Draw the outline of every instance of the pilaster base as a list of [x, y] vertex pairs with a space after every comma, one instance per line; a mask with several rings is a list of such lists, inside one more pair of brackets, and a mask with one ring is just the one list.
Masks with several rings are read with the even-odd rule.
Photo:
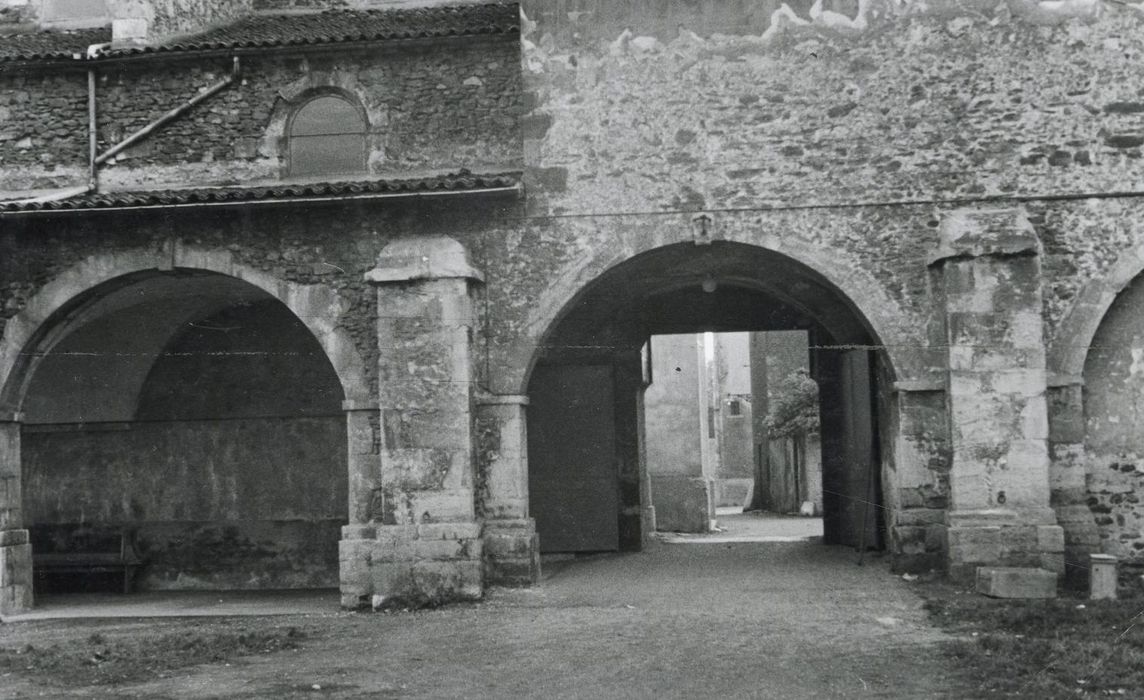
[[490, 585], [513, 586], [526, 586], [536, 583], [540, 577], [540, 563], [539, 538], [535, 529], [535, 521], [529, 518], [517, 520], [494, 520], [486, 521], [484, 531], [484, 570], [486, 583]]
[[11, 615], [30, 611], [33, 605], [32, 549], [29, 543], [27, 530], [7, 530], [0, 533], [0, 615]]
[[895, 516], [896, 523], [890, 527], [890, 550], [893, 554], [892, 570], [896, 573], [920, 573], [945, 569], [947, 536], [944, 510], [923, 508], [906, 508], [898, 511]]
[[978, 567], [1015, 567], [1040, 568], [1062, 577], [1065, 569], [1063, 528], [1057, 525], [1051, 509], [1021, 512], [1001, 510], [952, 512], [947, 515], [946, 541], [948, 556], [948, 574], [953, 581], [968, 583], [975, 581]]
[[483, 546], [480, 523], [434, 523], [418, 525], [390, 525], [348, 526], [344, 528], [340, 549], [341, 601], [344, 608], [356, 610], [370, 605], [375, 609], [392, 606], [424, 607], [462, 600], [477, 600], [483, 595]]

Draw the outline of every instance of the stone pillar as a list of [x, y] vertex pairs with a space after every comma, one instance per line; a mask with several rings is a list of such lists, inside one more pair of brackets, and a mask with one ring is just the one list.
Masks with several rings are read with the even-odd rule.
[[[358, 571], [351, 587], [361, 601], [367, 594], [374, 606], [392, 603], [414, 605], [480, 597], [483, 591], [481, 527], [476, 518], [473, 438], [474, 400], [473, 328], [475, 323], [474, 285], [482, 280], [461, 244], [445, 235], [394, 241], [381, 252], [376, 268], [365, 277], [378, 291], [380, 445], [380, 483], [373, 489], [368, 524], [361, 525], [343, 549], [343, 570]], [[360, 590], [368, 578], [368, 590]]]
[[339, 544], [339, 574], [343, 608], [353, 609], [370, 603], [372, 592], [369, 565], [376, 532], [370, 523], [381, 519], [382, 493], [380, 486], [380, 414], [376, 402], [365, 399], [348, 399], [342, 403], [347, 422], [348, 525], [342, 528], [342, 538]]
[[894, 392], [883, 415], [883, 435], [890, 436], [886, 442], [893, 457], [896, 477], [885, 493], [885, 504], [890, 511], [889, 535], [894, 571], [918, 573], [943, 568], [946, 560], [946, 513], [949, 506], [949, 421], [946, 410], [945, 381], [908, 380], [893, 383]]
[[20, 429], [22, 417], [18, 414], [0, 415], [0, 615], [9, 615], [29, 611], [33, 605], [33, 589], [31, 548], [28, 531], [24, 527], [22, 506]]
[[1087, 503], [1088, 491], [1086, 480], [1085, 423], [1083, 408], [1083, 380], [1079, 377], [1057, 376], [1049, 375], [1049, 433], [1051, 501], [1059, 523], [1063, 527], [1066, 565], [1065, 576], [1067, 586], [1080, 590], [1088, 583], [1088, 555], [1101, 551], [1101, 539], [1092, 511]]
[[944, 304], [943, 313], [948, 354], [947, 404], [950, 423], [950, 508], [946, 515], [949, 572], [955, 580], [972, 580], [979, 566], [1040, 567], [1059, 574], [1064, 570], [1064, 539], [1050, 504], [1045, 345], [1042, 330], [1042, 290], [1039, 239], [1020, 208], [987, 210], [962, 210], [949, 214], [941, 224], [939, 249], [930, 264], [936, 269], [937, 294]]
[[709, 532], [715, 519], [714, 502], [714, 486], [710, 466], [717, 455], [712, 452], [713, 441], [708, 433], [710, 403], [708, 393], [709, 381], [701, 336], [693, 335], [654, 336], [650, 342], [654, 370], [651, 384], [644, 390], [641, 383], [635, 391], [642, 393], [645, 464], [650, 482], [649, 490], [656, 525], [664, 530], [697, 533]]
[[526, 411], [528, 397], [521, 395], [485, 395], [478, 398], [476, 430], [478, 502], [484, 521], [484, 570], [487, 583], [503, 585], [527, 585], [539, 581], [540, 571], [539, 540], [533, 519], [529, 517]]
[[[643, 494], [647, 492], [645, 461], [641, 453], [646, 442], [642, 437], [643, 428], [640, 417], [643, 412], [644, 385], [643, 358], [637, 350], [618, 353], [614, 360], [616, 439], [618, 466], [620, 505], [619, 522], [619, 543], [621, 551], [641, 551], [650, 539], [650, 533], [644, 529], [647, 516], [645, 509], [647, 502], [641, 499]], [[707, 492], [713, 509], [713, 489]]]

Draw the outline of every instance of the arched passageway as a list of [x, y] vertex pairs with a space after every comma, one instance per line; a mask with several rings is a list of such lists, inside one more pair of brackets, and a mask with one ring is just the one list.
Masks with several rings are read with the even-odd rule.
[[1123, 567], [1136, 572], [1144, 571], [1144, 508], [1138, 495], [1144, 470], [1138, 456], [1144, 453], [1144, 291], [1144, 274], [1140, 274], [1121, 288], [1099, 321], [1084, 357], [1083, 390], [1083, 437], [1084, 471], [1074, 475], [1058, 468], [1057, 482], [1077, 493], [1068, 493], [1058, 486], [1058, 501], [1068, 497], [1086, 507], [1088, 518], [1062, 518], [1067, 527], [1068, 544], [1087, 553], [1100, 552], [1117, 556]]
[[275, 588], [337, 586], [337, 541], [347, 518], [346, 435], [342, 383], [321, 345], [304, 323], [277, 298], [250, 283], [219, 273], [177, 268], [128, 274], [105, 282], [71, 300], [44, 322], [21, 354], [6, 387], [4, 403], [22, 411], [21, 448], [24, 517], [35, 553], [66, 552], [90, 532], [129, 531], [144, 561], [138, 583], [145, 588]]
[[529, 512], [536, 521], [542, 552], [639, 549], [655, 516], [653, 507], [668, 497], [664, 485], [654, 489], [648, 471], [643, 399], [645, 389], [664, 369], [648, 356], [648, 339], [655, 335], [707, 332], [803, 330], [809, 335], [809, 368], [820, 391], [825, 542], [878, 548], [883, 544], [886, 519], [880, 506], [883, 481], [891, 478], [881, 458], [878, 415], [887, 400], [884, 386], [894, 375], [888, 359], [855, 305], [818, 273], [786, 256], [744, 243], [716, 242], [707, 245], [675, 244], [638, 255], [606, 271], [568, 303], [538, 348], [528, 386]]

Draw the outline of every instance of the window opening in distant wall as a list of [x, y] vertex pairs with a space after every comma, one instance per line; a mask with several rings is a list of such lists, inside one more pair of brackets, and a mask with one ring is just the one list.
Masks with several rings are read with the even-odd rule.
[[362, 173], [366, 171], [366, 123], [358, 107], [345, 98], [328, 95], [323, 95], [310, 100], [300, 107], [291, 121], [289, 132], [289, 173], [295, 176], [328, 175]]

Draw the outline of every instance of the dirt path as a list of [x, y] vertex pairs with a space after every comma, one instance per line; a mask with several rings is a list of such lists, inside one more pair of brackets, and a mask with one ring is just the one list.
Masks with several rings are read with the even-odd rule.
[[[309, 634], [301, 649], [245, 658], [228, 665], [202, 666], [147, 683], [112, 689], [85, 688], [74, 691], [76, 697], [205, 698], [209, 697], [466, 698], [542, 697], [547, 698], [755, 697], [768, 698], [964, 698], [964, 671], [951, 668], [937, 647], [946, 637], [926, 623], [919, 598], [877, 560], [858, 568], [851, 550], [804, 544], [659, 544], [640, 554], [603, 556], [549, 565], [542, 585], [526, 590], [495, 590], [480, 604], [403, 614], [339, 614], [261, 618], [246, 625], [296, 625]], [[188, 621], [154, 620], [75, 623], [24, 623], [4, 631], [29, 641], [63, 635], [166, 633]], [[65, 696], [63, 689], [39, 687], [8, 677], [3, 685], [10, 697]]]

